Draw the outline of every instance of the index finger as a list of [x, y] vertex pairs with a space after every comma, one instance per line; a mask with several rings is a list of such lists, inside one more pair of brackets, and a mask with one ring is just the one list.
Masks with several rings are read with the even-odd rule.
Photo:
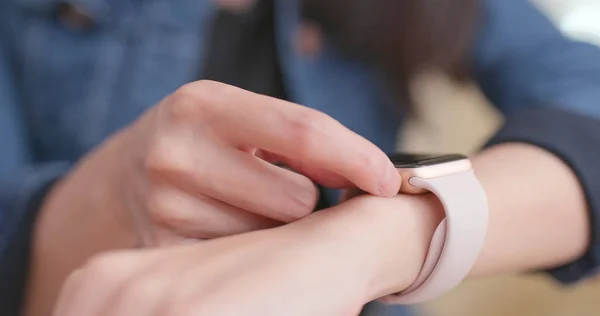
[[235, 146], [247, 146], [259, 148], [296, 160], [307, 166], [314, 166], [334, 173], [348, 180], [361, 189], [375, 195], [392, 196], [397, 194], [401, 183], [400, 176], [386, 154], [375, 145], [347, 128], [331, 117], [321, 112], [289, 102], [257, 94], [238, 88], [214, 82], [202, 82], [197, 88], [200, 98], [211, 105], [211, 127], [218, 130], [218, 135], [222, 135]]

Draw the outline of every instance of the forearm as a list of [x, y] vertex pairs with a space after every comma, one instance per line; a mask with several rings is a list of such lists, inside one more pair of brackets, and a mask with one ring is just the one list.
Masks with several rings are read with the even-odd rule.
[[486, 275], [556, 267], [572, 261], [583, 255], [589, 244], [590, 226], [588, 208], [583, 190], [576, 176], [564, 162], [546, 151], [533, 146], [521, 144], [506, 144], [490, 148], [479, 155], [473, 161], [476, 174], [486, 190], [490, 206], [490, 224], [483, 250], [472, 272], [473, 275]]
[[[589, 243], [589, 224], [584, 194], [576, 177], [568, 166], [552, 154], [533, 146], [515, 143], [496, 146], [485, 151], [473, 158], [475, 172], [485, 189], [488, 196], [490, 209], [490, 224], [483, 250], [470, 275], [477, 276], [555, 267], [573, 260], [582, 255]], [[375, 273], [370, 275], [374, 281], [371, 293], [373, 298], [403, 290], [412, 283], [423, 263], [430, 239], [443, 214], [442, 206], [431, 194], [419, 196], [409, 196], [403, 195], [389, 199], [370, 197], [359, 197], [365, 199], [363, 210], [339, 215], [347, 225], [355, 225], [354, 231], [361, 231], [368, 245], [355, 248], [369, 255], [369, 263], [363, 269]]]

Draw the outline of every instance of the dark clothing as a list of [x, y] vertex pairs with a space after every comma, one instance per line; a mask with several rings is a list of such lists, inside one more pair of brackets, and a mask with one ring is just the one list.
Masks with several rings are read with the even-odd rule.
[[274, 0], [257, 1], [251, 10], [237, 13], [225, 10], [219, 10], [213, 26], [212, 36], [210, 37], [208, 55], [205, 61], [204, 72], [204, 78], [230, 84], [254, 92], [275, 97], [281, 99], [287, 99], [284, 87], [280, 66], [278, 61], [275, 34], [275, 12]]

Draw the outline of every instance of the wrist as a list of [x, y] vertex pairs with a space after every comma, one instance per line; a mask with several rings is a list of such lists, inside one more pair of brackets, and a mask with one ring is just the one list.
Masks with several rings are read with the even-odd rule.
[[119, 158], [120, 147], [117, 140], [111, 139], [82, 159], [72, 170], [49, 191], [42, 205], [36, 229], [37, 239], [42, 244], [46, 243], [47, 251], [59, 249], [66, 247], [69, 253], [77, 253], [76, 249], [80, 249], [84, 252], [97, 252], [107, 250], [130, 248], [135, 245], [131, 222], [126, 212], [122, 197], [122, 188], [123, 166]]
[[345, 247], [347, 251], [343, 264], [350, 265], [357, 280], [363, 284], [365, 302], [404, 290], [413, 283], [422, 267], [434, 232], [444, 216], [443, 206], [433, 194], [422, 195], [400, 195], [390, 198], [384, 198], [366, 195], [355, 198], [327, 211], [322, 215], [329, 224], [328, 232], [335, 237], [328, 237], [339, 241], [335, 247]]
[[33, 240], [32, 258], [27, 288], [26, 315], [45, 315], [50, 313], [59, 289], [67, 276], [93, 256], [101, 252], [134, 247], [137, 240], [126, 215], [118, 198], [119, 190], [117, 186], [118, 178], [115, 178], [119, 171], [117, 154], [118, 148], [115, 143], [105, 143], [84, 159], [62, 179], [57, 182], [47, 193], [41, 206], [35, 225]]

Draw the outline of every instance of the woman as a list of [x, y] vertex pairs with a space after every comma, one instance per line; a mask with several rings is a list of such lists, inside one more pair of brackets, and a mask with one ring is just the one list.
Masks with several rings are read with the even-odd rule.
[[[0, 196], [2, 215], [2, 257], [3, 310], [17, 310], [21, 301], [26, 315], [103, 315], [356, 315], [367, 302], [406, 289], [419, 274], [433, 231], [442, 218], [441, 206], [433, 196], [395, 196], [401, 180], [383, 152], [392, 151], [402, 114], [398, 103], [409, 100], [407, 82], [416, 71], [429, 66], [463, 79], [470, 69], [490, 99], [507, 115], [506, 125], [473, 160], [474, 168], [487, 193], [490, 206], [490, 226], [482, 254], [471, 272], [473, 276], [504, 272], [547, 269], [561, 281], [576, 281], [592, 273], [598, 266], [597, 236], [598, 184], [595, 148], [599, 148], [600, 51], [595, 47], [567, 40], [525, 0], [496, 0], [437, 3], [420, 2], [304, 2], [305, 14], [325, 35], [320, 42], [295, 41], [301, 14], [293, 2], [259, 2], [248, 14], [217, 13], [211, 1], [75, 1], [70, 4], [56, 1], [10, 1], [2, 3], [3, 83], [8, 123], [2, 125], [6, 147]], [[358, 187], [370, 193], [309, 216], [319, 195], [312, 181], [331, 188]], [[213, 79], [310, 106], [313, 110], [213, 82], [184, 83], [200, 78]], [[26, 300], [19, 300], [28, 265]], [[240, 1], [223, 1], [223, 5], [241, 11]], [[323, 190], [322, 196], [330, 200], [337, 196], [333, 190]], [[164, 246], [156, 249], [130, 250], [139, 246]], [[295, 173], [266, 162], [283, 163]], [[236, 235], [210, 241], [194, 241]], [[59, 298], [58, 292], [70, 273]]]

